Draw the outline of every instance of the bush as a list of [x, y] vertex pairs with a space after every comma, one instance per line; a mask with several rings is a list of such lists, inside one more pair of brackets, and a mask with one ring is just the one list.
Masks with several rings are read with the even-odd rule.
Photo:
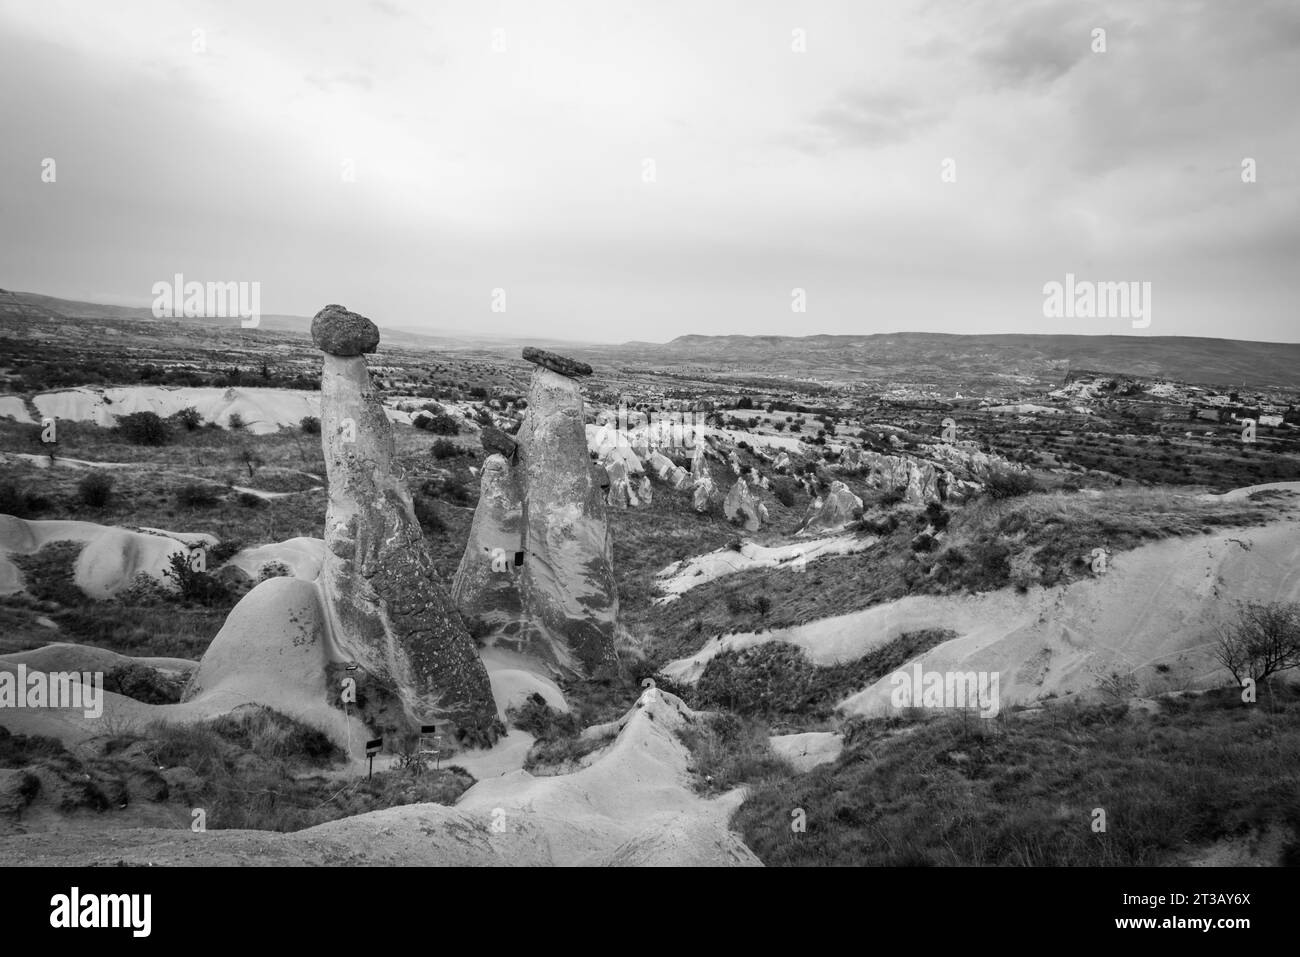
[[299, 425], [302, 432], [309, 435], [319, 435], [321, 431], [321, 427], [320, 418], [313, 416], [304, 416], [300, 421]]
[[113, 668], [104, 677], [104, 690], [122, 695], [144, 703], [157, 705], [178, 703], [181, 699], [184, 684], [183, 680], [169, 677], [156, 669], [134, 662], [130, 662]]
[[117, 419], [116, 428], [126, 440], [139, 445], [159, 446], [168, 443], [170, 436], [170, 430], [164, 420], [152, 411], [141, 411], [122, 416]]
[[412, 498], [416, 517], [424, 534], [429, 535], [441, 534], [447, 531], [447, 526], [437, 511], [432, 499], [423, 494], [418, 494]]
[[1036, 490], [1037, 484], [1032, 474], [1027, 471], [1005, 468], [996, 468], [991, 471], [985, 480], [985, 492], [992, 498], [1000, 500], [1025, 495]]
[[49, 507], [49, 501], [40, 496], [27, 492], [14, 482], [0, 482], [0, 514], [7, 514], [19, 518], [30, 518], [45, 508]]
[[455, 418], [443, 412], [420, 416], [413, 420], [413, 424], [418, 428], [440, 435], [454, 436], [460, 434], [460, 428]]
[[795, 503], [796, 488], [796, 484], [792, 479], [786, 478], [780, 478], [775, 484], [773, 490], [775, 496], [779, 503], [786, 507], [793, 507]]
[[89, 507], [98, 509], [106, 507], [110, 502], [115, 481], [112, 475], [102, 471], [93, 471], [84, 476], [78, 483], [78, 494], [82, 503]]
[[258, 569], [258, 574], [257, 581], [260, 583], [273, 578], [282, 577], [293, 577], [292, 571], [286, 563], [276, 560], [270, 560], [261, 564]]
[[196, 483], [188, 483], [177, 489], [176, 496], [178, 505], [188, 508], [205, 507], [210, 507], [216, 504], [219, 498], [215, 487]]
[[787, 761], [777, 756], [771, 749], [767, 728], [761, 722], [724, 713], [704, 716], [694, 724], [678, 731], [678, 736], [692, 754], [691, 770], [695, 775], [695, 787], [704, 794], [719, 794], [742, 785], [773, 781], [788, 781], [792, 776], [792, 770]]
[[534, 692], [520, 705], [509, 708], [506, 713], [507, 723], [530, 734], [539, 741], [546, 741], [564, 737], [575, 737], [583, 731], [580, 723], [573, 713], [560, 712], [551, 708], [540, 693]]
[[469, 490], [464, 481], [454, 476], [449, 476], [445, 478], [430, 479], [423, 482], [418, 489], [419, 495], [448, 500], [455, 504], [466, 505], [473, 501]]
[[208, 555], [209, 565], [214, 568], [218, 567], [223, 564], [245, 547], [243, 540], [236, 538], [223, 540], [208, 549]]
[[199, 428], [202, 424], [202, 417], [193, 406], [188, 406], [175, 413], [172, 417], [182, 426], [188, 431], [193, 431]]
[[207, 606], [218, 604], [228, 597], [227, 589], [221, 581], [208, 573], [194, 570], [191, 566], [188, 556], [178, 552], [171, 555], [169, 561], [169, 568], [164, 569], [163, 575], [175, 582], [183, 599]]
[[459, 446], [445, 438], [436, 439], [431, 448], [431, 453], [435, 459], [442, 460], [460, 455], [462, 450]]
[[228, 418], [227, 428], [232, 431], [242, 431], [247, 426], [241, 414], [237, 412], [231, 412]]

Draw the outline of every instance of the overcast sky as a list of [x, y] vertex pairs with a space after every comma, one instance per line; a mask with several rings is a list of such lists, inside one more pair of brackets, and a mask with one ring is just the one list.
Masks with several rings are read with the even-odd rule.
[[[308, 315], [335, 301], [390, 325], [607, 341], [664, 340], [686, 333], [1034, 332], [1189, 335], [1300, 342], [1300, 3], [1290, 0], [1083, 3], [644, 0], [257, 2], [0, 2], [0, 287], [99, 301], [149, 306], [158, 280], [260, 281], [263, 312]], [[1152, 282], [1151, 325], [1137, 333], [1126, 319], [1044, 318], [1042, 286], [1070, 272], [1083, 280]], [[791, 312], [793, 288], [806, 290], [806, 313]], [[1256, 183], [1241, 182], [1244, 158], [1256, 160]], [[56, 160], [56, 182], [41, 182], [43, 159]], [[505, 313], [492, 311], [493, 289], [505, 290]], [[1105, 52], [1094, 52], [1093, 29], [1105, 29]], [[950, 157], [957, 181], [940, 178]]]

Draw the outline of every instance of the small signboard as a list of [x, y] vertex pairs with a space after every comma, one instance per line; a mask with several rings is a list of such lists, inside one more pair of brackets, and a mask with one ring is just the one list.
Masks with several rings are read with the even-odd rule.
[[383, 745], [383, 738], [373, 739], [366, 742], [366, 754], [370, 756], [379, 753]]
[[421, 725], [421, 734], [437, 734], [437, 725]]

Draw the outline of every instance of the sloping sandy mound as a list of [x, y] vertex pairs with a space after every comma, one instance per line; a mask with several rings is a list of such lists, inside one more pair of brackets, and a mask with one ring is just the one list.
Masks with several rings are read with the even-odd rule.
[[98, 647], [59, 642], [32, 649], [0, 656], [0, 668], [15, 670], [19, 664], [25, 664], [30, 672], [34, 670], [45, 672], [70, 671], [108, 672], [117, 667], [132, 663], [150, 667], [169, 674], [187, 674], [197, 668], [198, 663], [187, 659], [164, 657], [131, 657]]
[[843, 749], [843, 738], [840, 734], [832, 732], [807, 732], [770, 737], [769, 741], [773, 752], [789, 761], [796, 771], [805, 772], [822, 764], [837, 760]]
[[309, 581], [315, 581], [319, 575], [324, 555], [324, 540], [312, 537], [297, 537], [284, 541], [243, 549], [230, 558], [226, 564], [236, 566], [256, 580], [263, 565], [269, 562], [281, 562], [290, 569], [294, 577]]
[[656, 574], [654, 584], [663, 595], [653, 600], [656, 604], [673, 601], [691, 589], [723, 576], [753, 569], [785, 566], [797, 571], [803, 563], [829, 556], [850, 554], [866, 550], [878, 540], [874, 537], [861, 537], [849, 534], [771, 547], [761, 546], [749, 541], [743, 541], [739, 550], [724, 548], [671, 564]]
[[[1217, 623], [1232, 615], [1232, 602], [1240, 600], [1300, 600], [1300, 527], [1292, 520], [1260, 528], [1163, 541], [1114, 556], [1107, 573], [1062, 587], [1017, 594], [1013, 588], [972, 596], [912, 596], [854, 613], [764, 633], [730, 635], [710, 643], [696, 655], [670, 663], [661, 670], [675, 680], [694, 683], [709, 660], [722, 650], [780, 640], [802, 647], [813, 662], [824, 665], [857, 658], [907, 632], [935, 628], [951, 629], [961, 635], [918, 657], [925, 671], [998, 672], [1002, 707], [1054, 694], [1090, 691], [1097, 686], [1099, 675], [1117, 671], [1157, 690], [1194, 686], [1225, 677], [1214, 657]], [[841, 703], [851, 713], [884, 713], [891, 705], [889, 676]]]
[[1300, 482], [1294, 481], [1287, 482], [1277, 482], [1260, 484], [1236, 489], [1219, 495], [1210, 494], [1204, 497], [1208, 499], [1223, 502], [1231, 502], [1247, 500], [1251, 494], [1263, 491], [1286, 491], [1300, 493]]
[[[187, 701], [174, 705], [149, 705], [105, 691], [102, 716], [87, 716], [82, 709], [0, 709], [0, 723], [16, 733], [49, 735], [71, 744], [108, 733], [131, 729], [138, 730], [151, 721], [188, 722], [213, 718], [250, 704], [267, 706], [324, 731], [355, 755], [360, 753], [369, 734], [357, 718], [348, 718], [334, 705], [340, 690], [327, 685], [326, 665], [339, 659], [332, 645], [316, 585], [293, 578], [274, 578], [255, 587], [235, 606], [195, 670]], [[70, 666], [67, 670], [87, 670], [78, 664], [97, 661], [94, 650], [65, 645], [64, 651], [50, 652], [48, 647], [0, 659], [0, 669], [13, 670], [26, 657], [47, 655]], [[139, 663], [176, 664], [176, 659], [145, 659]]]
[[50, 832], [0, 839], [0, 860], [33, 864], [144, 864], [203, 865], [292, 864], [500, 866], [572, 865], [759, 865], [759, 861], [725, 824], [741, 800], [740, 790], [709, 801], [692, 793], [687, 772], [689, 757], [673, 730], [697, 718], [677, 699], [661, 691], [645, 698], [621, 721], [618, 736], [590, 767], [570, 775], [538, 778], [521, 771], [475, 784], [454, 807], [428, 804], [392, 808], [329, 823], [291, 834], [239, 831], [190, 832], [140, 829], [110, 832], [91, 842]]
[[88, 522], [24, 520], [0, 514], [0, 594], [13, 594], [24, 587], [19, 569], [7, 558], [8, 554], [32, 554], [50, 542], [70, 541], [87, 543], [75, 565], [75, 583], [88, 596], [101, 599], [109, 597], [128, 584], [138, 573], [145, 573], [160, 581], [172, 553], [185, 553], [190, 543], [216, 544], [218, 539], [206, 533], [179, 533], [158, 530], [156, 535]]
[[360, 721], [346, 718], [336, 704], [340, 689], [327, 684], [326, 667], [345, 660], [331, 639], [325, 611], [317, 585], [294, 578], [273, 578], [256, 586], [237, 604], [203, 656], [190, 687], [187, 702], [176, 707], [204, 715], [218, 716], [246, 703], [268, 706], [328, 733], [355, 752], [368, 735]]
[[21, 423], [29, 424], [35, 421], [27, 409], [24, 400], [18, 396], [0, 396], [0, 418], [9, 418]]
[[[136, 386], [100, 389], [80, 388], [36, 395], [32, 400], [42, 415], [64, 420], [93, 422], [101, 427], [113, 427], [117, 417], [139, 411], [152, 411], [165, 418], [187, 407], [194, 407], [205, 421], [228, 427], [230, 416], [237, 413], [243, 420], [248, 431], [257, 435], [272, 433], [285, 426], [294, 427], [306, 416], [320, 417], [320, 393], [315, 391], [249, 387], [228, 388]], [[389, 419], [409, 423], [411, 414], [386, 408]]]

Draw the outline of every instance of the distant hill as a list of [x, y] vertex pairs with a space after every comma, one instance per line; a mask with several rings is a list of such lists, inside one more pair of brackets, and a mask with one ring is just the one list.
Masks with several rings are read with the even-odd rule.
[[[167, 323], [192, 323], [220, 327], [237, 327], [239, 319], [204, 317], [191, 319], [155, 318], [150, 307], [110, 305], [0, 289], [0, 323], [6, 317], [73, 321], [113, 319]], [[384, 344], [410, 348], [467, 349], [516, 354], [520, 345], [528, 344], [557, 349], [579, 345], [568, 341], [541, 338], [490, 334], [481, 332], [463, 333], [440, 329], [417, 330], [395, 325], [379, 325]], [[311, 317], [265, 313], [260, 317], [259, 328], [310, 335]]]
[[1002, 335], [957, 335], [919, 332], [864, 335], [760, 336], [685, 335], [663, 344], [631, 342], [616, 346], [585, 348], [582, 354], [605, 361], [670, 366], [695, 366], [825, 378], [887, 380], [933, 376], [938, 379], [994, 377], [1018, 374], [1058, 382], [1071, 368], [1086, 368], [1143, 377], [1161, 377], [1194, 382], [1300, 388], [1300, 344], [1256, 342], [1214, 338], [1006, 334]]

